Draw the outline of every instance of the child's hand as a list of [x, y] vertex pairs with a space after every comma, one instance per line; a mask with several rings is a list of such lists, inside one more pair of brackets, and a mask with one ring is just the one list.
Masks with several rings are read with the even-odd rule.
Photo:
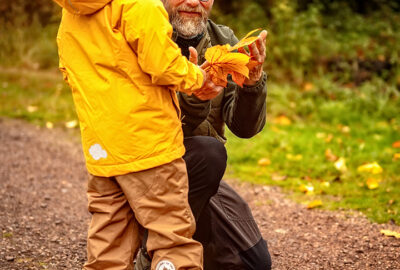
[[[208, 73], [207, 73], [203, 70], [209, 65], [207, 61], [200, 66], [200, 67], [203, 73], [204, 80], [203, 82], [203, 86], [199, 89], [193, 92], [195, 96], [202, 100], [208, 100], [213, 98], [217, 96], [224, 89], [222, 86], [218, 86], [213, 83]], [[189, 47], [190, 56], [189, 57], [190, 62], [197, 65], [198, 61], [198, 55], [196, 49], [192, 47]]]

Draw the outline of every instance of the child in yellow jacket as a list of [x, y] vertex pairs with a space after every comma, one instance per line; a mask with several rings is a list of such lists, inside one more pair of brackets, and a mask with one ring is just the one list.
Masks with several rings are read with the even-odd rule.
[[180, 50], [171, 39], [172, 29], [161, 1], [157, 0], [54, 0], [64, 8], [57, 39], [61, 70], [72, 91], [81, 131], [83, 149], [88, 170], [91, 175], [88, 184], [89, 211], [93, 214], [88, 235], [88, 257], [84, 269], [104, 270], [109, 269], [131, 269], [133, 258], [140, 244], [138, 234], [139, 224], [148, 229], [147, 249], [152, 256], [152, 269], [202, 269], [202, 246], [191, 238], [196, 227], [187, 201], [188, 183], [185, 163], [182, 159], [184, 150], [179, 107], [175, 91], [192, 92], [202, 87], [206, 75], [199, 67], [189, 62], [180, 54]]

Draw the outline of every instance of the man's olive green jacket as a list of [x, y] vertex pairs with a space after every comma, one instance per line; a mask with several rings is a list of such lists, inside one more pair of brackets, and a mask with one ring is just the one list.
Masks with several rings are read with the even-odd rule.
[[[216, 137], [220, 141], [225, 142], [224, 128], [226, 124], [231, 131], [237, 136], [243, 138], [249, 138], [261, 131], [265, 124], [266, 118], [266, 98], [267, 94], [266, 83], [267, 77], [264, 72], [261, 78], [256, 85], [249, 87], [245, 86], [242, 88], [236, 84], [229, 78], [227, 87], [216, 97], [210, 101], [203, 101], [197, 98], [193, 95], [189, 96], [183, 93], [179, 93], [179, 101], [182, 112], [183, 129], [185, 137], [200, 135]], [[221, 45], [228, 44], [232, 45], [236, 44], [238, 40], [231, 29], [225, 26], [216, 24], [210, 20], [207, 22], [207, 32], [202, 39], [196, 48], [199, 55], [199, 65], [205, 61], [204, 55], [207, 48], [216, 45]]]

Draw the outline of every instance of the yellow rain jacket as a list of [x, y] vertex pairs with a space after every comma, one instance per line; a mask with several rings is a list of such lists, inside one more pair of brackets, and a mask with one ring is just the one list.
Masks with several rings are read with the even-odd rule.
[[200, 69], [180, 54], [180, 50], [171, 39], [172, 27], [169, 23], [167, 14], [160, 0], [53, 0], [64, 8], [57, 39], [60, 61], [60, 68], [72, 90], [76, 110], [79, 117], [83, 149], [88, 170], [91, 174], [99, 176], [114, 176], [147, 169], [173, 161], [184, 154], [183, 137], [178, 103], [175, 91], [191, 92], [201, 87], [203, 82], [203, 76]]

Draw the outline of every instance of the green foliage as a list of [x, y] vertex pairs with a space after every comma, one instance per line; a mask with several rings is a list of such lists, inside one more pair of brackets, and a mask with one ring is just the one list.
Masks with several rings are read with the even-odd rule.
[[[253, 28], [263, 27], [269, 31], [268, 39], [268, 58], [265, 68], [274, 79], [284, 82], [290, 81], [299, 85], [323, 74], [330, 73], [334, 79], [342, 83], [353, 82], [358, 84], [377, 76], [392, 84], [400, 84], [400, 65], [399, 61], [400, 43], [400, 25], [399, 6], [393, 1], [387, 1], [378, 8], [372, 9], [376, 6], [374, 0], [369, 4], [365, 1], [355, 5], [346, 1], [304, 1], [285, 0], [281, 1], [257, 1], [236, 3], [226, 9], [224, 4], [218, 4], [213, 18], [218, 22], [229, 25], [235, 30], [239, 37]], [[227, 9], [231, 13], [224, 13]]]
[[52, 24], [45, 26], [41, 26], [38, 19], [34, 19], [30, 25], [18, 27], [11, 27], [6, 24], [0, 24], [0, 31], [1, 35], [0, 42], [0, 66], [17, 67], [22, 67], [32, 69], [46, 69], [58, 66], [58, 56], [56, 42], [56, 37], [58, 25]]

